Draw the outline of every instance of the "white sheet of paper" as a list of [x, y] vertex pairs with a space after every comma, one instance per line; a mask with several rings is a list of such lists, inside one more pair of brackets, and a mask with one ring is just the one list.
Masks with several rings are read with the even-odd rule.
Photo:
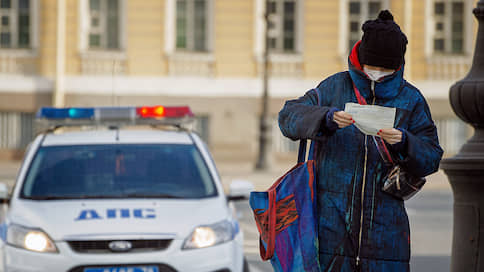
[[395, 119], [396, 108], [385, 107], [381, 106], [373, 105], [362, 105], [355, 103], [346, 103], [344, 111], [352, 115], [352, 116], [355, 121], [355, 125], [363, 134], [377, 136], [378, 130], [386, 128], [393, 128]]

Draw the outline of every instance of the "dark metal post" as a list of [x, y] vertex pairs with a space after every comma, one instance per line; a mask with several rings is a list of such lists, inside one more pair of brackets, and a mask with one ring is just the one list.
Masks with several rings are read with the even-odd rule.
[[268, 93], [269, 61], [268, 57], [269, 53], [268, 35], [269, 25], [269, 11], [268, 0], [265, 0], [265, 9], [264, 18], [265, 22], [264, 33], [264, 41], [265, 41], [263, 57], [263, 87], [262, 106], [260, 119], [259, 142], [259, 153], [258, 160], [256, 166], [256, 170], [267, 170], [270, 166], [270, 160], [269, 156], [271, 141], [271, 123], [269, 118], [268, 107], [269, 97]]
[[473, 272], [484, 271], [484, 0], [480, 0], [474, 10], [474, 14], [478, 20], [479, 25], [473, 62], [471, 69], [467, 76], [450, 88], [450, 101], [453, 109], [460, 118], [475, 128], [475, 134], [462, 148], [456, 156], [443, 160], [440, 167], [447, 173], [454, 195], [454, 224], [452, 248], [451, 272]]

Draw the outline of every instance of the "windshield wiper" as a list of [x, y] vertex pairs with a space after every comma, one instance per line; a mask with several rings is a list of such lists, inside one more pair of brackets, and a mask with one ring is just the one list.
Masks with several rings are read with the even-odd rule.
[[29, 197], [23, 197], [24, 199], [35, 200], [58, 200], [73, 199], [72, 197], [66, 196], [33, 196]]
[[130, 194], [126, 194], [121, 197], [132, 198], [147, 198], [152, 199], [157, 198], [176, 199], [181, 199], [185, 197], [167, 194], [157, 194], [149, 195], [137, 193], [132, 193]]
[[97, 195], [88, 195], [68, 196], [57, 196], [50, 195], [46, 196], [39, 196], [23, 197], [24, 199], [35, 200], [67, 200], [86, 199], [103, 199], [118, 198], [122, 198], [122, 196], [117, 196]]
[[79, 199], [111, 199], [134, 198], [143, 198], [154, 199], [158, 198], [171, 199], [181, 199], [185, 197], [167, 194], [148, 195], [136, 193], [130, 193], [132, 194], [114, 195], [89, 195], [67, 196], [55, 196], [51, 195], [45, 196], [39, 196], [23, 197], [24, 199], [35, 200], [65, 200], [74, 199], [72, 200]]

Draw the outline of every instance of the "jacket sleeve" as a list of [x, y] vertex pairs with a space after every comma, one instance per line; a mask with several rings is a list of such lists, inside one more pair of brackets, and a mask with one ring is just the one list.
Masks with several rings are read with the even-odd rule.
[[322, 139], [322, 134], [330, 134], [334, 132], [332, 129], [328, 129], [325, 125], [326, 121], [326, 115], [331, 108], [318, 105], [318, 94], [316, 89], [312, 89], [303, 96], [297, 99], [286, 101], [285, 105], [279, 113], [279, 119], [278, 117], [279, 126], [283, 135], [293, 140], [305, 139], [320, 140]]
[[443, 151], [439, 144], [436, 126], [434, 124], [432, 120], [428, 105], [422, 97], [420, 101], [417, 104], [412, 114], [408, 128], [405, 132], [406, 144], [404, 149], [399, 153], [401, 160], [400, 164], [410, 173], [419, 177], [423, 177], [433, 173], [438, 170]]

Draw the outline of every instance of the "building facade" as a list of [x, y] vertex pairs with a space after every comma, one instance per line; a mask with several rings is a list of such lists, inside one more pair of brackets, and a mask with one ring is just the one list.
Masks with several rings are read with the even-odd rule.
[[[258, 150], [258, 122], [261, 109], [263, 53], [265, 47], [264, 28], [266, 0], [3, 0], [0, 3], [0, 158], [17, 158], [34, 135], [33, 120], [36, 112], [40, 106], [62, 106], [189, 105], [198, 117], [196, 128], [210, 146], [217, 160], [254, 160]], [[477, 0], [268, 0], [270, 26], [268, 44], [270, 49], [269, 62], [269, 110], [273, 120], [272, 155], [276, 160], [293, 159], [296, 144], [284, 138], [277, 128], [277, 114], [286, 99], [300, 96], [331, 74], [347, 69], [347, 58], [350, 48], [362, 36], [361, 23], [370, 18], [375, 18], [381, 9], [390, 9], [409, 39], [406, 57], [406, 78], [420, 89], [427, 99], [439, 130], [440, 139], [448, 155], [455, 153], [472, 131], [457, 119], [451, 109], [448, 99], [448, 88], [469, 70], [472, 58], [477, 23], [470, 14]]]

